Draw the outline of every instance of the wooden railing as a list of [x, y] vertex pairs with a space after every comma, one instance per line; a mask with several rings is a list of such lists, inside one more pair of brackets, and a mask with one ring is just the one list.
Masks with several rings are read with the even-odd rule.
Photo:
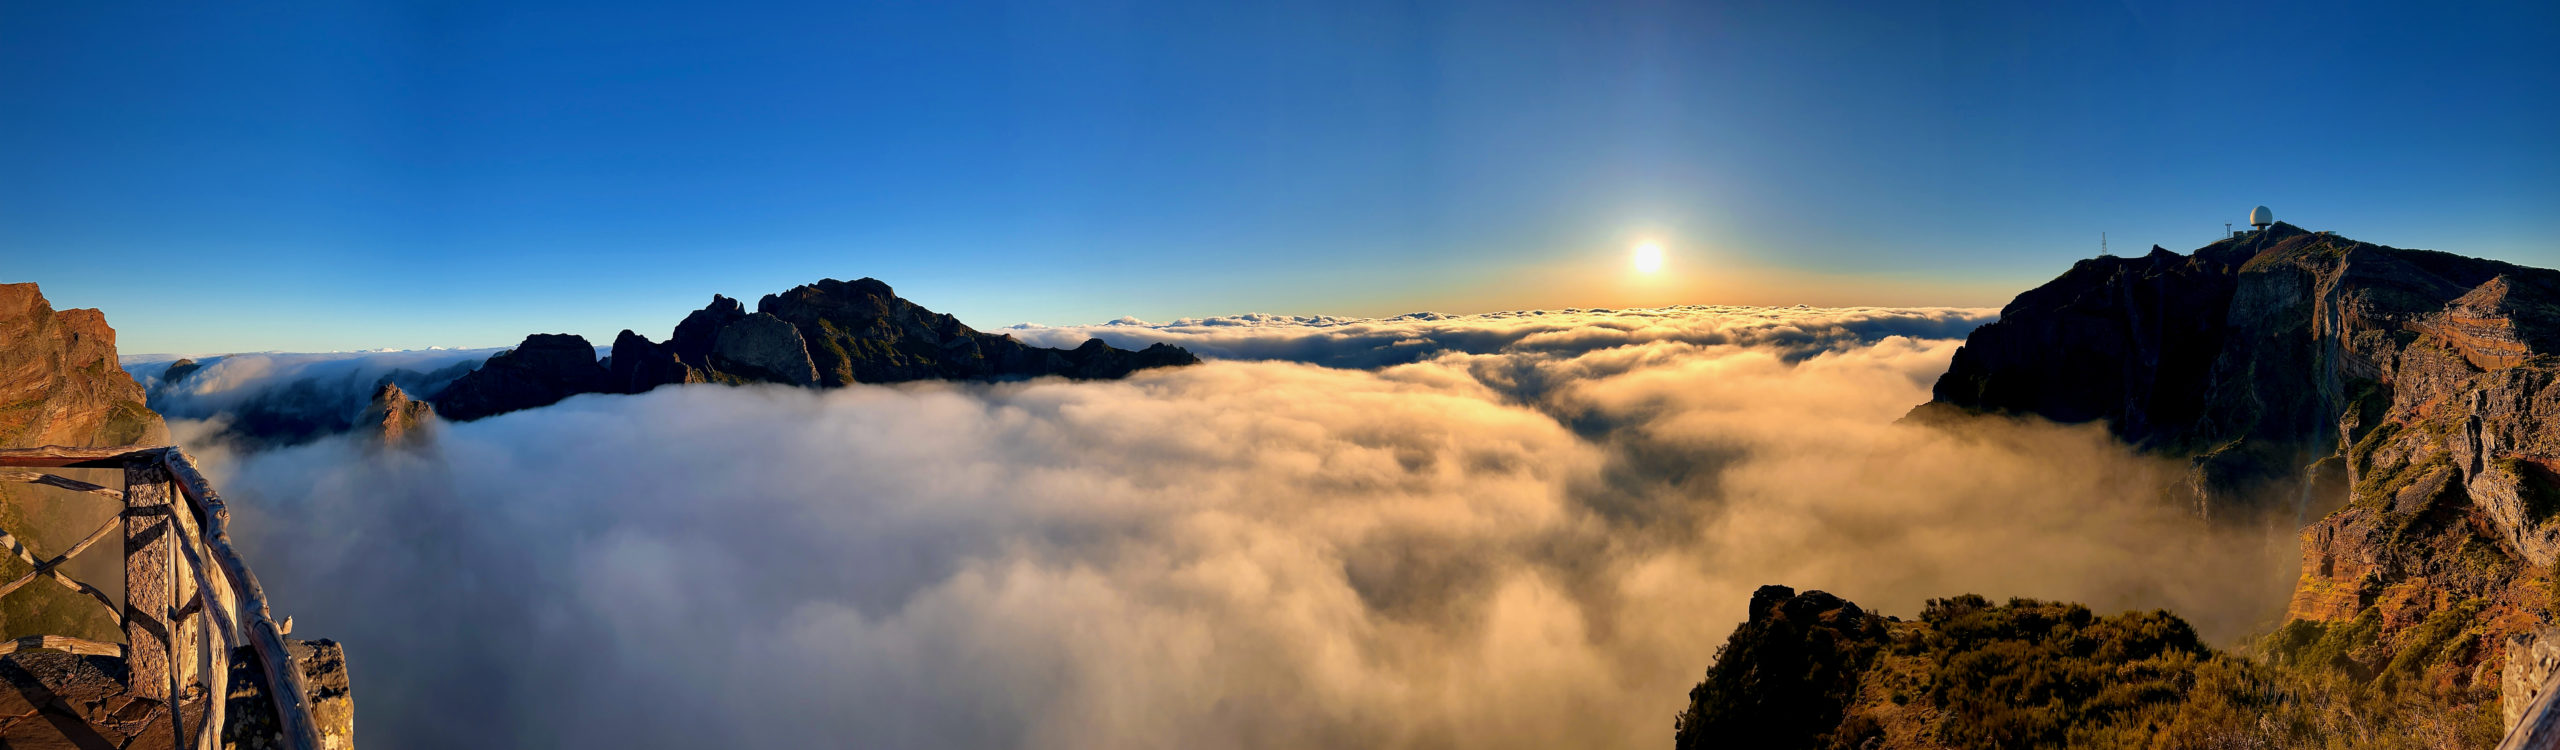
[[[32, 570], [0, 586], [2, 596], [41, 578], [94, 599], [121, 628], [126, 643], [105, 643], [58, 635], [36, 635], [0, 642], [0, 654], [29, 649], [49, 649], [125, 659], [130, 694], [163, 702], [169, 713], [176, 747], [221, 748], [231, 654], [244, 639], [258, 656], [287, 749], [318, 750], [320, 745], [302, 670], [293, 660], [258, 579], [233, 548], [227, 533], [230, 515], [221, 498], [182, 452], [173, 447], [51, 448], [0, 449], [0, 483], [30, 483], [83, 493], [121, 503], [122, 513], [59, 554], [39, 560], [15, 535], [0, 529], [0, 550], [30, 564]], [[61, 573], [60, 566], [121, 530], [125, 596], [121, 607], [95, 587]], [[123, 488], [112, 488], [57, 475], [25, 470], [45, 468], [122, 469]], [[194, 733], [188, 732], [183, 702], [198, 689], [206, 704]]]

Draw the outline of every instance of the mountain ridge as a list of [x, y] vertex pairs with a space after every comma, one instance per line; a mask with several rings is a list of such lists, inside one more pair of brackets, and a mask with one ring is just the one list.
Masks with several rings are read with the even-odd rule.
[[665, 385], [693, 383], [767, 383], [816, 388], [923, 380], [989, 380], [1060, 376], [1076, 379], [1118, 379], [1142, 369], [1197, 364], [1198, 358], [1182, 348], [1159, 343], [1136, 351], [1116, 349], [1094, 338], [1071, 350], [1028, 346], [1006, 334], [985, 333], [897, 296], [887, 283], [868, 277], [849, 282], [829, 278], [763, 297], [751, 313], [737, 300], [716, 293], [708, 305], [687, 315], [662, 344], [626, 328], [617, 335], [611, 355], [597, 362], [585, 338], [567, 334], [534, 334], [516, 349], [493, 356], [480, 368], [427, 399], [444, 418], [466, 421], [549, 404], [584, 393], [636, 394]]

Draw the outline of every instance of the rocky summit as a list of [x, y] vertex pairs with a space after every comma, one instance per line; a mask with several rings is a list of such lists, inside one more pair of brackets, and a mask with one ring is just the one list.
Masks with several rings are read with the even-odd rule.
[[423, 443], [438, 415], [430, 403], [411, 399], [395, 382], [385, 379], [378, 386], [367, 408], [355, 421], [376, 446], [395, 447]]
[[540, 333], [434, 396], [437, 412], [449, 419], [468, 420], [552, 403], [579, 393], [641, 393], [663, 385], [691, 383], [771, 384], [832, 388], [858, 383], [889, 383], [922, 380], [991, 380], [1057, 376], [1079, 379], [1117, 379], [1143, 369], [1197, 364], [1198, 358], [1180, 347], [1158, 344], [1136, 351], [1113, 348], [1095, 338], [1074, 349], [1033, 348], [1007, 335], [984, 333], [897, 296], [886, 283], [867, 278], [849, 282], [828, 279], [762, 298], [751, 313], [738, 300], [719, 295], [678, 323], [669, 339], [661, 343], [626, 329], [616, 337], [611, 355], [598, 363], [583, 337]]
[[491, 356], [480, 368], [457, 379], [432, 399], [438, 413], [455, 420], [471, 420], [508, 412], [554, 404], [576, 394], [606, 392], [610, 374], [597, 361], [594, 348], [582, 337], [569, 334], [533, 334], [514, 349]]
[[0, 447], [159, 445], [169, 442], [164, 420], [146, 407], [143, 388], [118, 366], [114, 332], [98, 309], [54, 310], [34, 283], [0, 284]]
[[1974, 332], [1915, 418], [1938, 419], [1969, 413], [2023, 414], [2067, 422], [2103, 421], [2114, 434], [2147, 451], [2190, 460], [2199, 511], [2209, 514], [2248, 509], [2301, 524], [2301, 569], [2281, 638], [2295, 648], [2343, 648], [2333, 661], [2367, 678], [2408, 662], [2426, 666], [2419, 678], [2446, 694], [2495, 690], [2496, 645], [2560, 614], [2560, 355], [2560, 272], [2430, 251], [2392, 248], [2278, 224], [2180, 255], [2157, 249], [2145, 257], [2089, 259], [2005, 307], [2001, 319]]

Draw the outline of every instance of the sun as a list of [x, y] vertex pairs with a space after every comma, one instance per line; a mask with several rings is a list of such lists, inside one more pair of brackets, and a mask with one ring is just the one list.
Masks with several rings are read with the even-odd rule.
[[1658, 272], [1664, 264], [1664, 254], [1661, 245], [1657, 242], [1648, 241], [1640, 244], [1634, 249], [1634, 267], [1638, 273], [1650, 274]]

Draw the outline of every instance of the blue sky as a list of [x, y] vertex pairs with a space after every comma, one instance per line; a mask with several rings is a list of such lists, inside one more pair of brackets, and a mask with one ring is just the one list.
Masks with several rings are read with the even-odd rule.
[[[2560, 267], [2560, 5], [2522, 2], [2465, 9], [2314, 4], [1484, 2], [834, 3], [771, 6], [472, 2], [155, 5], [0, 1], [0, 281], [40, 281], [58, 306], [106, 308], [127, 352], [507, 345], [536, 330], [606, 339], [625, 326], [657, 338], [714, 292], [750, 298], [823, 277], [879, 276], [908, 297], [982, 327], [1249, 312], [1358, 314], [1662, 303], [1995, 305], [2095, 251], [2102, 230], [2121, 252], [2200, 246], [2260, 202], [2288, 221], [2368, 240]], [[1628, 247], [1660, 240], [1672, 259], [1659, 277], [1630, 278]]]

